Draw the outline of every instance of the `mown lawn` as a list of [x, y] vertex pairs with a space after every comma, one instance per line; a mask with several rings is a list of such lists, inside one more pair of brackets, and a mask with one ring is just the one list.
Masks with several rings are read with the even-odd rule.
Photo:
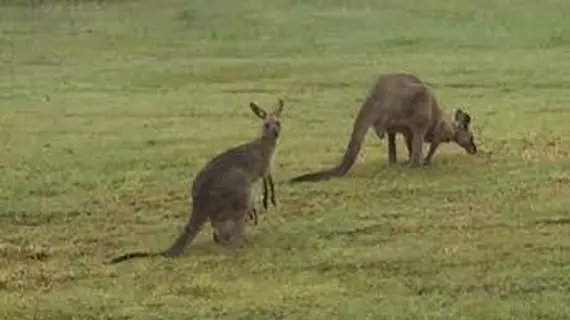
[[[565, 0], [446, 1], [374, 0], [42, 1], [0, 0], [0, 318], [11, 319], [570, 319], [570, 25], [567, 21], [570, 4]], [[281, 138], [273, 169], [278, 191], [279, 206], [261, 213], [260, 226], [247, 228], [248, 246], [233, 252], [212, 243], [209, 225], [179, 259], [141, 259], [110, 266], [103, 262], [130, 250], [161, 250], [173, 241], [186, 219], [190, 183], [198, 169], [219, 152], [258, 135], [258, 123], [247, 108], [250, 100], [268, 107], [282, 96], [286, 101]], [[452, 144], [441, 147], [431, 168], [417, 170], [387, 166], [386, 144], [370, 132], [357, 162], [346, 177], [313, 184], [288, 184], [290, 177], [336, 164], [344, 150], [356, 112], [378, 73], [394, 71], [412, 72], [429, 83], [447, 111], [461, 104], [470, 114], [481, 154], [470, 156]], [[400, 139], [398, 147], [401, 161], [406, 153]]]

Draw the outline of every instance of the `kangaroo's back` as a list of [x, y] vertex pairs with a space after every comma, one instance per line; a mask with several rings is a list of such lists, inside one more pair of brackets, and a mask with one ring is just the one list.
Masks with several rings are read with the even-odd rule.
[[369, 95], [371, 102], [369, 108], [369, 117], [374, 118], [374, 124], [379, 126], [382, 122], [386, 122], [388, 125], [400, 122], [406, 122], [414, 121], [413, 117], [423, 116], [427, 113], [431, 113], [433, 106], [438, 107], [436, 102], [434, 106], [435, 99], [429, 88], [415, 75], [403, 73], [394, 73], [380, 76], [373, 87]]

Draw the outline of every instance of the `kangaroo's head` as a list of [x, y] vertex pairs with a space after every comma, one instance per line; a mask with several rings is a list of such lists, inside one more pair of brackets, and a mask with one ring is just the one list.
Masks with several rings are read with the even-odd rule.
[[474, 137], [470, 129], [471, 116], [466, 112], [465, 112], [460, 108], [458, 108], [455, 113], [454, 118], [454, 123], [455, 133], [453, 141], [464, 149], [467, 153], [472, 154], [477, 153], [477, 147], [474, 140]]
[[278, 138], [281, 130], [281, 126], [280, 115], [283, 109], [284, 105], [284, 101], [282, 99], [278, 99], [278, 104], [271, 112], [267, 112], [255, 103], [250, 101], [250, 107], [253, 113], [262, 120], [261, 135], [268, 138], [274, 139]]

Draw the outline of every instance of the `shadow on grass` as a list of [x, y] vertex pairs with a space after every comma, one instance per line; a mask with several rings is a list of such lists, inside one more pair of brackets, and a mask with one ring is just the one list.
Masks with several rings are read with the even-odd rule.
[[533, 223], [539, 225], [563, 225], [570, 224], [570, 217], [553, 217], [555, 218], [550, 218], [538, 219], [534, 220]]
[[489, 163], [490, 166], [495, 166], [495, 162], [488, 162], [489, 154], [483, 153], [473, 156], [469, 156], [460, 151], [452, 154], [446, 154], [436, 155], [431, 163], [417, 168], [410, 168], [406, 162], [407, 157], [399, 156], [397, 165], [389, 165], [385, 156], [375, 157], [366, 161], [361, 160], [356, 163], [346, 176], [341, 178], [356, 177], [378, 177], [385, 176], [388, 178], [405, 178], [426, 175], [437, 174], [438, 179], [448, 177], [446, 176], [454, 177], [467, 172], [472, 173], [479, 170], [486, 171], [485, 163]]

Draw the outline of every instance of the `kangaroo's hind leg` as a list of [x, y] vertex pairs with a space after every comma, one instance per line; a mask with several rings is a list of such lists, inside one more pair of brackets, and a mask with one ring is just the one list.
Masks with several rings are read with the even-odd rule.
[[229, 247], [236, 247], [240, 245], [240, 241], [242, 237], [245, 226], [245, 219], [237, 220], [229, 219], [225, 221], [211, 223], [214, 229], [214, 233], [213, 237], [215, 242], [224, 246]]
[[211, 224], [214, 231], [213, 238], [216, 243], [220, 244], [225, 246], [229, 244], [234, 223], [231, 219], [228, 219], [223, 221], [211, 221]]
[[231, 205], [218, 212], [214, 217], [210, 218], [211, 225], [214, 231], [214, 241], [224, 246], [229, 246], [235, 244], [243, 232], [248, 215], [253, 208], [253, 199], [248, 191], [243, 194], [241, 194], [230, 202]]
[[396, 133], [392, 132], [388, 132], [388, 161], [390, 165], [396, 164], [397, 162], [396, 147]]
[[235, 247], [239, 247], [243, 243], [247, 242], [247, 240], [244, 236], [245, 222], [244, 218], [240, 220], [238, 220], [234, 221], [231, 232], [229, 240], [230, 245], [234, 246]]
[[396, 164], [397, 160], [396, 149], [396, 133], [392, 132], [387, 132], [381, 124], [382, 123], [375, 123], [374, 128], [375, 132], [379, 139], [382, 140], [385, 138], [386, 134], [388, 135], [388, 161], [390, 165], [395, 164]]
[[411, 154], [409, 164], [410, 167], [415, 168], [419, 168], [421, 165], [422, 156], [423, 152], [423, 144], [425, 137], [426, 132], [428, 127], [423, 128], [417, 128], [411, 132], [413, 132], [411, 144]]
[[375, 124], [374, 127], [375, 132], [379, 139], [382, 140], [385, 138], [385, 132], [384, 127], [379, 124]]

